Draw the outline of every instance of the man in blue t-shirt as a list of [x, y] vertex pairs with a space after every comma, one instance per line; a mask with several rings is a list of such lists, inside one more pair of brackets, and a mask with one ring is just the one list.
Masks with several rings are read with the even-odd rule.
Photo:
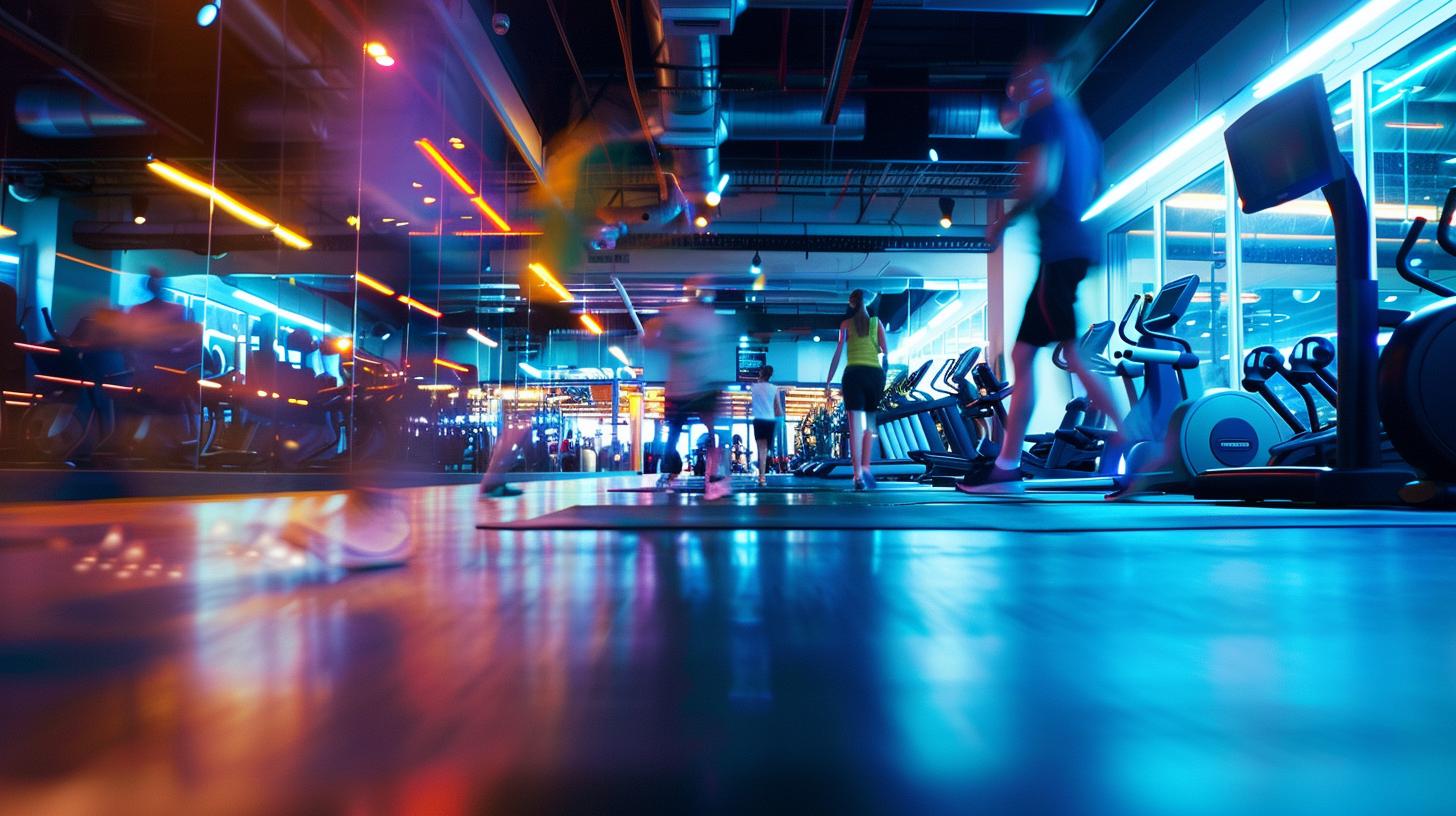
[[1066, 358], [1094, 404], [1106, 409], [1114, 404], [1104, 381], [1091, 374], [1076, 349], [1077, 325], [1075, 309], [1077, 289], [1090, 267], [1100, 261], [1100, 236], [1081, 220], [1098, 192], [1101, 163], [1101, 145], [1076, 101], [1057, 94], [1048, 65], [1030, 57], [1018, 66], [1008, 83], [1008, 98], [1023, 111], [1018, 158], [1022, 165], [1009, 211], [987, 226], [987, 240], [996, 247], [1007, 225], [1027, 212], [1036, 212], [1041, 248], [1041, 264], [1012, 353], [1015, 389], [1011, 398], [1001, 450], [993, 465], [967, 475], [961, 486], [970, 490], [989, 483], [1020, 482], [1020, 462], [1027, 426], [1035, 404], [1033, 365], [1040, 349], [1066, 341]]

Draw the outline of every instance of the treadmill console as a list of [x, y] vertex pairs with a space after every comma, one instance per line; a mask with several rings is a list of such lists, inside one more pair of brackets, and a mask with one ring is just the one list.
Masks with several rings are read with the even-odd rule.
[[1315, 74], [1295, 82], [1261, 102], [1228, 127], [1224, 134], [1228, 157], [1244, 213], [1255, 213], [1301, 197], [1346, 176], [1346, 164], [1340, 152], [1331, 123], [1332, 119], [1322, 76]]

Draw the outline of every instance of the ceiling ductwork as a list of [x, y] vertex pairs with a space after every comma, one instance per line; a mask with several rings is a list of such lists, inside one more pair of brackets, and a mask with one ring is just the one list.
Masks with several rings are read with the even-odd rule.
[[1015, 139], [1017, 134], [1006, 129], [1000, 118], [1000, 104], [1003, 97], [989, 94], [970, 92], [945, 92], [931, 95], [929, 99], [929, 137], [933, 139]]
[[[875, 0], [874, 6], [876, 10], [911, 10], [998, 13], [1012, 13], [1063, 16], [1088, 16], [1095, 8], [1097, 0]], [[756, 8], [835, 10], [842, 11], [845, 7], [843, 0], [752, 0], [751, 5]]]
[[15, 101], [15, 114], [17, 126], [26, 134], [41, 138], [89, 138], [139, 135], [151, 132], [147, 122], [82, 89], [72, 86], [27, 86], [18, 90]]
[[242, 41], [258, 60], [271, 68], [278, 78], [299, 88], [334, 92], [350, 85], [347, 77], [336, 71], [330, 76], [317, 66], [331, 64], [319, 46], [289, 33], [264, 6], [263, 0], [228, 0], [223, 11], [225, 30]]
[[846, 98], [835, 126], [824, 125], [821, 120], [821, 102], [817, 96], [804, 94], [791, 95], [777, 94], [740, 93], [724, 95], [725, 107], [722, 114], [726, 138], [748, 141], [862, 141], [865, 134], [865, 100], [861, 97]]

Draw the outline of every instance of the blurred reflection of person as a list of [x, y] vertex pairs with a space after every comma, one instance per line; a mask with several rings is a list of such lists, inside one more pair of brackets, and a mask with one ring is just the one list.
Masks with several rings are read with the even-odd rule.
[[[1079, 284], [1100, 258], [1100, 235], [1081, 219], [1097, 193], [1101, 170], [1101, 144], [1076, 100], [1059, 92], [1050, 65], [1034, 53], [1022, 59], [1007, 84], [1007, 100], [1023, 112], [1018, 157], [1021, 166], [1010, 210], [987, 226], [987, 241], [997, 246], [1007, 226], [1025, 213], [1035, 212], [1040, 240], [1040, 266], [1012, 352], [1015, 391], [1012, 396], [1000, 452], [992, 464], [967, 475], [958, 488], [970, 491], [992, 483], [1019, 483], [1023, 477], [1020, 467], [1026, 429], [1036, 401], [1034, 362], [1041, 349], [1065, 341], [1068, 362], [1094, 404], [1115, 405], [1104, 381], [1091, 373], [1077, 352], [1076, 296]], [[1115, 413], [1110, 415], [1122, 433], [1121, 421]], [[1003, 122], [1010, 113], [1003, 107]]]
[[671, 486], [683, 468], [677, 448], [682, 431], [692, 416], [697, 416], [707, 428], [705, 475], [705, 499], [712, 501], [731, 494], [731, 478], [721, 471], [724, 459], [716, 428], [722, 382], [713, 376], [715, 359], [727, 341], [726, 325], [711, 306], [715, 295], [703, 280], [695, 279], [687, 282], [689, 300], [666, 309], [644, 327], [644, 346], [663, 351], [667, 363], [664, 413], [668, 431], [661, 484]]

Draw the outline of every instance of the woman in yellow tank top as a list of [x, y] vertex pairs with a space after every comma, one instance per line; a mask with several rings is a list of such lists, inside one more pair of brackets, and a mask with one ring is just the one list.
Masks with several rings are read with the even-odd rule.
[[849, 303], [852, 315], [841, 323], [838, 341], [826, 381], [825, 392], [826, 400], [830, 399], [832, 382], [842, 354], [848, 348], [841, 390], [849, 426], [849, 445], [853, 470], [853, 482], [855, 490], [872, 489], [876, 486], [871, 467], [875, 420], [885, 385], [885, 373], [880, 357], [888, 351], [883, 325], [866, 310], [865, 291], [857, 289], [850, 294]]

